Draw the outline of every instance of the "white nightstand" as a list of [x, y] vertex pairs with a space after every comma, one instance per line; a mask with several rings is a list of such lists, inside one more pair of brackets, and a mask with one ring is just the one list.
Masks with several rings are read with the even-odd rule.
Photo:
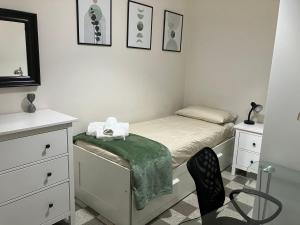
[[240, 169], [246, 171], [251, 164], [260, 160], [261, 147], [263, 134], [264, 124], [258, 123], [254, 125], [249, 125], [241, 123], [234, 127], [236, 131], [235, 138], [235, 143], [233, 161], [232, 170], [232, 174], [235, 175], [236, 169]]

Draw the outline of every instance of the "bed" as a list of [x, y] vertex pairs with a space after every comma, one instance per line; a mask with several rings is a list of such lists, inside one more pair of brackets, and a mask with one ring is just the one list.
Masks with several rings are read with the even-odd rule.
[[132, 193], [132, 176], [128, 162], [113, 154], [105, 150], [91, 144], [81, 141], [77, 141], [74, 145], [75, 185], [75, 190], [76, 198], [83, 202], [109, 220], [117, 225], [142, 225], [147, 223], [188, 195], [195, 190], [194, 183], [186, 168], [186, 161], [192, 156], [204, 147], [212, 147], [218, 156], [220, 163], [221, 171], [231, 165], [232, 161], [234, 140], [233, 139], [233, 123], [226, 123], [221, 125], [196, 119], [175, 115], [159, 119], [133, 124], [129, 127], [131, 132], [159, 142], [168, 147], [172, 157], [173, 175], [173, 194], [163, 196], [151, 201], [143, 210], [137, 210], [134, 203], [134, 197]]

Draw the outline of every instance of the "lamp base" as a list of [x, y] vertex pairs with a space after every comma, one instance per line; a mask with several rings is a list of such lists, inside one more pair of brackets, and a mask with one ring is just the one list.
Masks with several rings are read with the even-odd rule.
[[250, 125], [255, 125], [255, 122], [251, 120], [245, 120], [244, 123]]

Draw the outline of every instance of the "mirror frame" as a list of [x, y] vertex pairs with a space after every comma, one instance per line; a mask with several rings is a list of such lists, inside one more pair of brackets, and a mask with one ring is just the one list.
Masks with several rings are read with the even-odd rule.
[[37, 14], [30, 13], [13, 10], [0, 8], [0, 20], [4, 20], [7, 21], [25, 23], [26, 48], [27, 58], [28, 76], [23, 78], [23, 77], [6, 76], [0, 77], [0, 87], [9, 87], [32, 86], [38, 86], [41, 84], [40, 79], [40, 71], [39, 52], [38, 35]]

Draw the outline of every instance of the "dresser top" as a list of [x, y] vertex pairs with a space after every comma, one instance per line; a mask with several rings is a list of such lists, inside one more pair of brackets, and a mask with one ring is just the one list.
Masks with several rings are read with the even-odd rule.
[[263, 134], [264, 126], [265, 125], [261, 123], [257, 123], [254, 125], [248, 125], [244, 123], [239, 123], [241, 124], [237, 124], [234, 128], [238, 130], [242, 130], [248, 132], [260, 134]]
[[62, 125], [64, 124], [71, 123], [77, 120], [76, 118], [60, 113], [47, 109], [45, 110], [39, 110], [34, 113], [22, 113], [6, 114], [0, 115], [0, 136], [5, 135], [17, 133], [31, 130], [44, 128], [52, 126]]

